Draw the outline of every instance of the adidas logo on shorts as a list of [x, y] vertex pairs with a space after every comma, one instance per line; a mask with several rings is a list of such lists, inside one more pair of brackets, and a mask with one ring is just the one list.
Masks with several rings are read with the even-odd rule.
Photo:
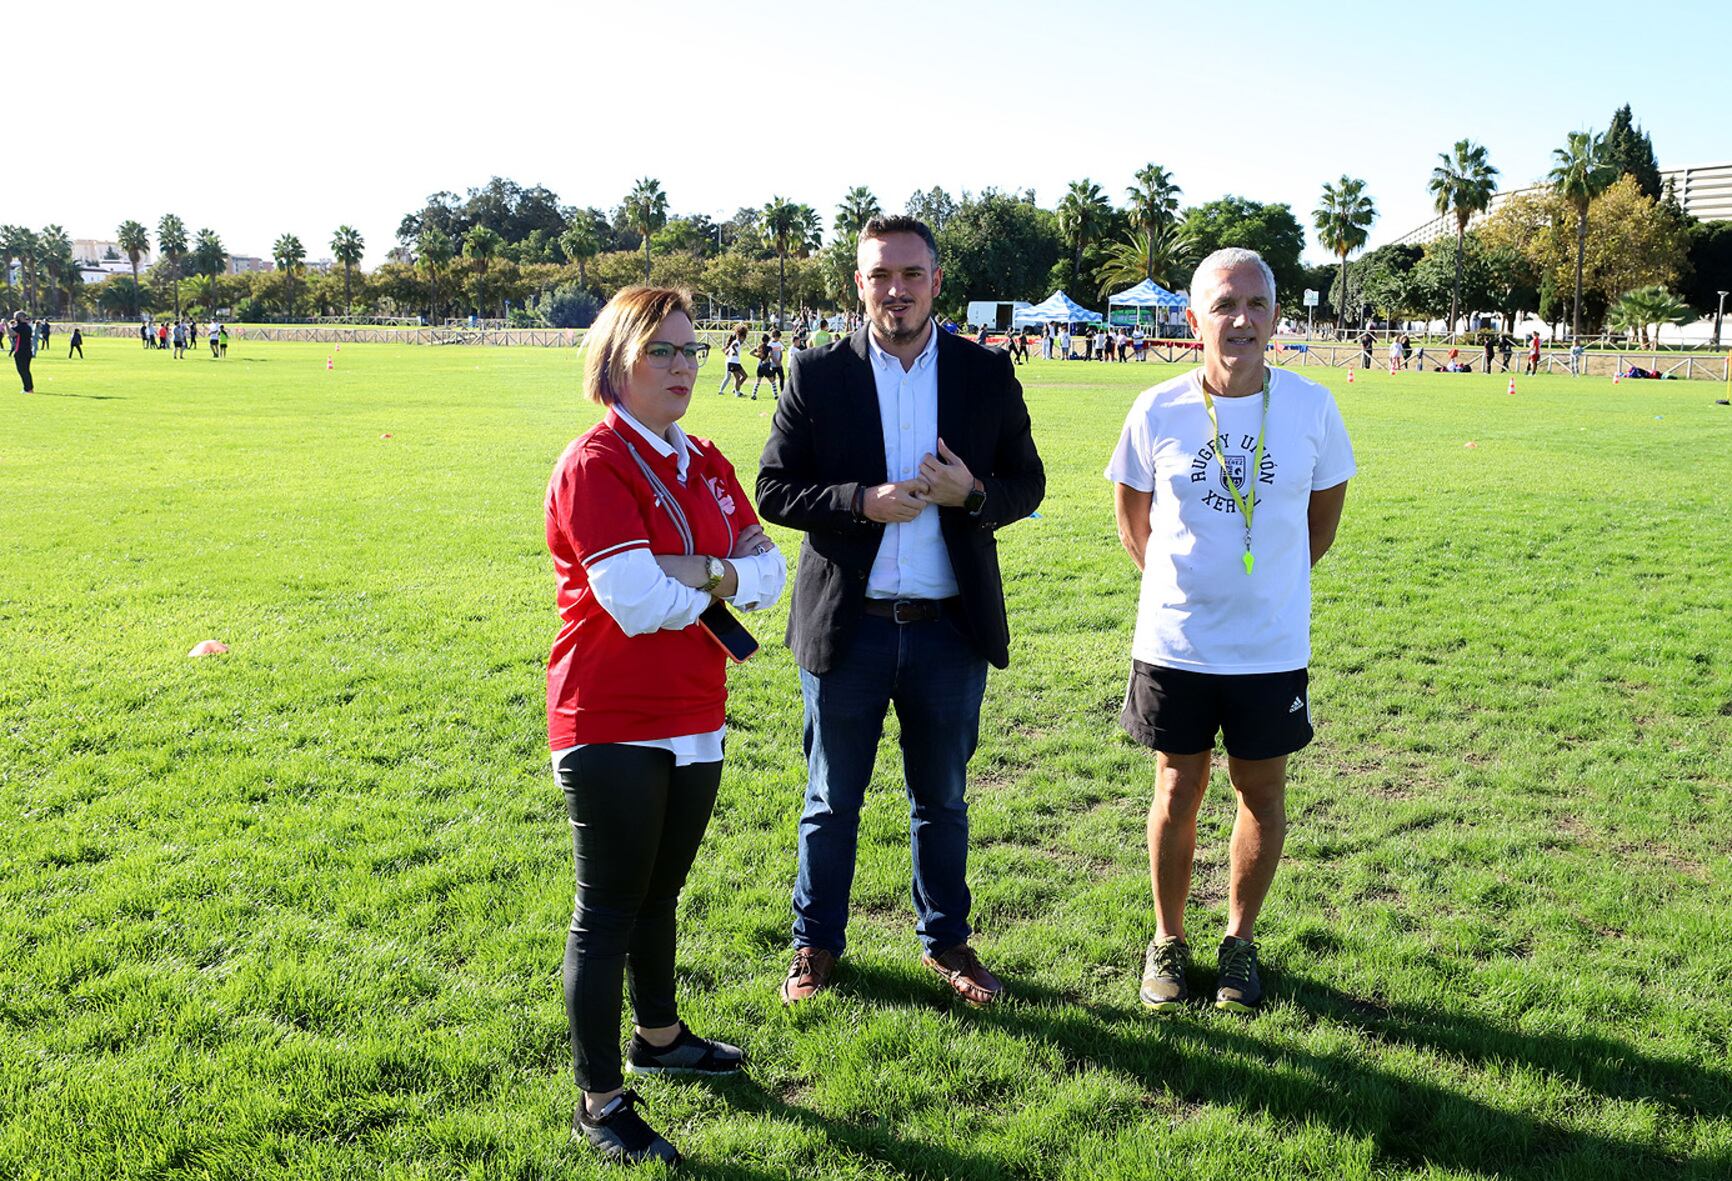
[[1306, 707], [1302, 697], [1296, 696], [1288, 711], [1290, 714], [1301, 711]]

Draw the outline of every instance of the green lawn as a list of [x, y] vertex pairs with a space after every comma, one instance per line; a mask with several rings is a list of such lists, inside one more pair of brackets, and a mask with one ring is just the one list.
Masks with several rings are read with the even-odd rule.
[[[720, 1086], [648, 1084], [649, 1117], [682, 1147], [692, 1177], [1695, 1177], [1732, 1175], [1732, 528], [1727, 509], [1732, 417], [1712, 385], [1525, 379], [1512, 399], [1502, 377], [1330, 372], [1360, 463], [1337, 545], [1317, 572], [1313, 684], [1319, 740], [1294, 762], [1287, 857], [1260, 929], [1273, 1003], [1250, 1021], [1204, 1010], [1162, 1021], [1137, 1006], [1136, 975], [1152, 923], [1142, 831], [1152, 760], [1117, 729], [1136, 591], [1100, 473], [1132, 395], [1174, 369], [1037, 362], [1023, 371], [1050, 486], [1041, 514], [1001, 535], [1015, 642], [1011, 670], [992, 675], [972, 782], [977, 943], [1014, 998], [991, 1012], [966, 1011], [919, 967], [908, 898], [907, 811], [890, 736], [864, 826], [849, 955], [835, 993], [791, 1012], [779, 1004], [803, 767], [796, 668], [778, 643], [734, 674], [723, 798], [684, 900], [680, 956], [685, 1016], [748, 1047], [750, 1077]], [[556, 622], [541, 526], [544, 480], [563, 445], [594, 419], [567, 350], [237, 345], [222, 363], [92, 339], [85, 362], [38, 359], [38, 397], [0, 397], [0, 1178], [607, 1176], [566, 1136], [574, 1096], [557, 978], [571, 895], [568, 825], [545, 756], [542, 668]], [[1192, 937], [1211, 947], [1223, 924], [1229, 792], [1221, 779], [1204, 808]], [[750, 481], [771, 405], [713, 396], [715, 366], [686, 425], [717, 440]], [[186, 658], [207, 637], [233, 645], [223, 658]], [[782, 609], [755, 624], [772, 641]]]

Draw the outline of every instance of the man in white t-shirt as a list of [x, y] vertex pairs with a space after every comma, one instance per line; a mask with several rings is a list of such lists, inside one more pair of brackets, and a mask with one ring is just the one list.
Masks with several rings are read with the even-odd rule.
[[1208, 784], [1217, 730], [1221, 732], [1239, 808], [1231, 839], [1228, 926], [1218, 954], [1216, 1008], [1246, 1013], [1262, 1001], [1253, 928], [1279, 862], [1285, 833], [1284, 795], [1287, 757], [1311, 741], [1308, 694], [1310, 571], [1333, 541], [1355, 459], [1340, 415], [1329, 390], [1292, 372], [1272, 368], [1263, 358], [1278, 312], [1273, 275], [1256, 252], [1226, 248], [1202, 261], [1192, 282], [1187, 320], [1202, 348], [1202, 367], [1145, 391], [1134, 401], [1106, 474], [1114, 484], [1119, 537], [1143, 574], [1122, 723], [1131, 736], [1158, 752], [1148, 835], [1157, 925], [1145, 963], [1140, 997], [1157, 1011], [1180, 1010], [1189, 998], [1184, 914], [1195, 852], [1197, 814]]

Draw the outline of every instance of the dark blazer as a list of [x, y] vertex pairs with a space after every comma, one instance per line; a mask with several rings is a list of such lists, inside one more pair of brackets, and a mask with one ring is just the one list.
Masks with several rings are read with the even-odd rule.
[[[885, 447], [865, 328], [846, 339], [795, 353], [762, 457], [756, 488], [759, 515], [766, 520], [804, 531], [786, 639], [802, 669], [821, 674], [831, 669], [845, 648], [861, 615], [868, 576], [883, 537], [884, 525], [853, 516], [855, 489], [887, 482]], [[962, 627], [980, 654], [997, 668], [1008, 665], [1009, 635], [994, 531], [1031, 514], [1045, 495], [1045, 473], [1031, 434], [1029, 415], [1009, 356], [939, 329], [937, 325], [937, 433], [986, 488], [986, 504], [977, 518], [960, 507], [934, 507], [959, 589]]]

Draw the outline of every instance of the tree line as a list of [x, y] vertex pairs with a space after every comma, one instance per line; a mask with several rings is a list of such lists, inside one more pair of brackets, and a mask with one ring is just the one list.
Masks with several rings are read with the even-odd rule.
[[[1271, 263], [1282, 304], [1296, 314], [1307, 287], [1321, 292], [1320, 317], [1341, 327], [1365, 319], [1442, 319], [1459, 328], [1470, 311], [1537, 315], [1577, 333], [1609, 324], [1645, 333], [1648, 325], [1711, 312], [1731, 272], [1732, 223], [1695, 223], [1663, 187], [1650, 140], [1626, 106], [1615, 112], [1605, 133], [1570, 132], [1544, 185], [1493, 205], [1500, 176], [1483, 147], [1463, 138], [1442, 154], [1427, 183], [1437, 212], [1454, 222], [1455, 233], [1422, 246], [1390, 245], [1360, 257], [1378, 212], [1363, 180], [1346, 175], [1324, 185], [1311, 219], [1318, 241], [1337, 261], [1329, 266], [1304, 265], [1305, 230], [1289, 205], [1232, 196], [1185, 207], [1177, 178], [1155, 162], [1135, 171], [1119, 203], [1091, 178], [1071, 182], [1052, 210], [1039, 205], [1032, 190], [918, 191], [902, 207], [933, 226], [947, 277], [939, 309], [958, 318], [969, 299], [1040, 300], [1060, 287], [1086, 305], [1146, 278], [1180, 291], [1200, 258], [1223, 245], [1256, 249]], [[339, 270], [308, 274], [303, 242], [285, 233], [272, 246], [275, 272], [227, 275], [224, 243], [210, 228], [190, 235], [178, 216], [164, 214], [155, 225], [156, 263], [140, 272], [152, 232], [138, 220], [121, 223], [116, 238], [133, 271], [83, 290], [64, 229], [0, 226], [0, 253], [17, 262], [24, 303], [66, 313], [81, 302], [107, 316], [226, 311], [234, 320], [291, 319], [315, 314], [476, 315], [563, 326], [583, 325], [615, 291], [635, 281], [690, 286], [716, 314], [767, 317], [795, 308], [852, 306], [855, 247], [861, 227], [884, 207], [868, 187], [845, 192], [828, 223], [815, 207], [778, 195], [726, 218], [676, 213], [658, 180], [644, 177], [610, 209], [568, 206], [548, 189], [497, 177], [465, 194], [438, 192], [400, 220], [387, 262], [363, 273], [364, 238], [350, 226], [338, 227], [328, 245]]]

